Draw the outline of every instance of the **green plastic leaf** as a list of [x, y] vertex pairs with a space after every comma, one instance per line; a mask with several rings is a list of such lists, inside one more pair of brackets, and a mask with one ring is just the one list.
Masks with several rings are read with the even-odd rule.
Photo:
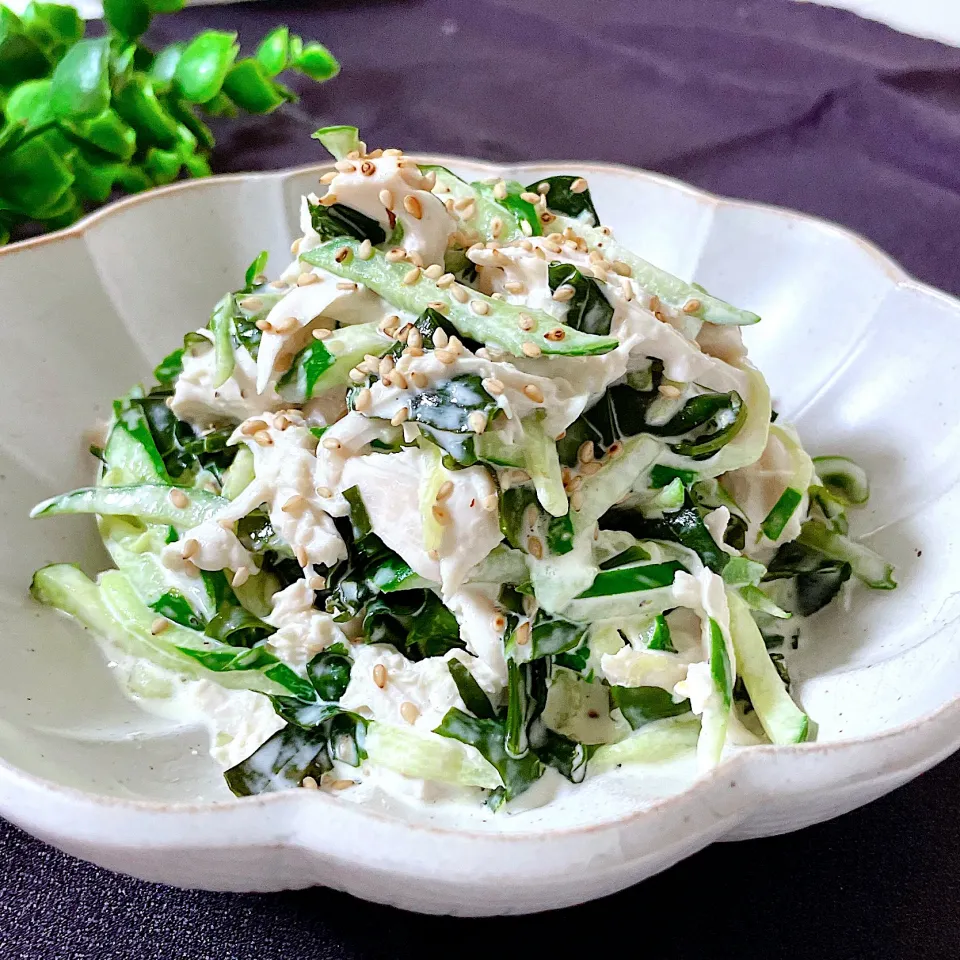
[[26, 31], [24, 22], [6, 7], [0, 7], [0, 86], [9, 87], [20, 82], [45, 76], [49, 73], [50, 64], [41, 47]]
[[125, 38], [135, 39], [143, 34], [149, 26], [152, 14], [147, 0], [103, 0], [103, 15], [110, 27]]
[[238, 106], [251, 114], [266, 114], [276, 109], [289, 99], [281, 92], [284, 88], [274, 82], [258, 59], [246, 58], [234, 64], [226, 75], [223, 85], [223, 92]]
[[322, 44], [318, 42], [310, 42], [294, 53], [291, 65], [295, 70], [318, 82], [328, 80], [338, 75], [340, 71], [340, 64], [331, 52]]
[[290, 34], [287, 26], [279, 26], [266, 35], [256, 50], [255, 57], [260, 64], [267, 77], [275, 77], [288, 67]]
[[52, 215], [57, 203], [68, 198], [68, 193], [74, 181], [70, 168], [44, 137], [37, 136], [26, 140], [10, 153], [0, 157], [0, 196], [10, 209], [17, 210], [29, 217], [40, 219], [46, 214]]
[[51, 121], [53, 117], [50, 108], [50, 79], [27, 81], [15, 87], [8, 97], [5, 109], [5, 118], [8, 123], [23, 123], [28, 131], [44, 123]]
[[235, 33], [215, 31], [205, 31], [193, 39], [184, 49], [177, 65], [174, 77], [177, 85], [184, 98], [193, 103], [209, 103], [220, 93], [225, 79], [239, 51]]
[[109, 62], [110, 54], [109, 40], [105, 38], [82, 40], [70, 49], [54, 70], [51, 80], [50, 103], [51, 111], [55, 116], [67, 118], [97, 116], [110, 106]]
[[120, 117], [135, 129], [144, 146], [159, 146], [168, 149], [176, 145], [180, 136], [179, 124], [163, 106], [157, 97], [152, 83], [146, 75], [133, 72], [114, 92], [113, 106]]

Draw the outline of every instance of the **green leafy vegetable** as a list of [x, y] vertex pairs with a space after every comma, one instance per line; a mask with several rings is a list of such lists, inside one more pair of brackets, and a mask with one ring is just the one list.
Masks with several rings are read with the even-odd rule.
[[381, 594], [367, 604], [363, 622], [363, 632], [368, 643], [391, 643], [409, 659], [418, 660], [428, 657], [442, 656], [452, 649], [461, 649], [465, 646], [459, 635], [459, 626], [455, 617], [431, 590], [406, 590], [398, 593]]
[[[593, 204], [589, 189], [585, 185], [583, 178], [570, 175], [557, 175], [540, 180], [526, 188], [532, 192], [540, 192], [542, 185], [550, 187], [546, 194], [546, 203], [549, 210], [557, 214], [576, 219], [582, 218], [585, 213], [590, 219], [586, 222], [594, 226], [600, 226], [599, 216]], [[577, 183], [577, 191], [571, 188]]]
[[649, 723], [666, 718], [680, 715], [690, 711], [690, 701], [686, 699], [676, 702], [668, 691], [662, 688], [646, 686], [634, 687], [612, 686], [611, 693], [614, 702], [630, 725], [635, 730]]
[[548, 273], [550, 289], [555, 292], [561, 286], [570, 287], [573, 291], [572, 297], [566, 301], [567, 310], [565, 321], [567, 325], [585, 333], [602, 336], [609, 335], [614, 310], [604, 295], [597, 280], [583, 276], [577, 268], [570, 264], [553, 261], [549, 266]]

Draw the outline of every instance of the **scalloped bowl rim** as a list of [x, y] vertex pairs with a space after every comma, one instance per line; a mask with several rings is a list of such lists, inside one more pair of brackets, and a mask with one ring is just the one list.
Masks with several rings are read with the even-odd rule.
[[[847, 754], [867, 745], [895, 742], [932, 724], [954, 729], [960, 719], [960, 695], [917, 718], [878, 733], [860, 735], [824, 743], [812, 742], [785, 746], [759, 745], [725, 758], [719, 766], [697, 777], [684, 790], [614, 819], [558, 829], [521, 830], [508, 832], [480, 831], [402, 820], [366, 806], [346, 805], [360, 817], [430, 834], [486, 841], [493, 839], [517, 844], [542, 839], [546, 835], [557, 838], [592, 834], [649, 818], [667, 807], [709, 792], [714, 783], [754, 763], [764, 764], [773, 757]], [[484, 171], [549, 167], [561, 172], [601, 171], [659, 184], [713, 207], [737, 208], [772, 214], [829, 233], [866, 250], [898, 287], [907, 287], [947, 302], [960, 315], [960, 300], [909, 275], [894, 259], [856, 232], [821, 218], [774, 205], [722, 197], [668, 176], [620, 164], [598, 162], [548, 161], [504, 163], [456, 157], [413, 153], [417, 162], [471, 166]], [[77, 801], [105, 809], [119, 808], [134, 814], [226, 814], [239, 808], [271, 808], [289, 803], [324, 802], [332, 811], [346, 808], [336, 797], [311, 791], [292, 791], [241, 798], [205, 801], [163, 801], [117, 797], [73, 787], [22, 770], [0, 758], [0, 785], [50, 793], [62, 801]], [[158, 202], [175, 193], [216, 188], [218, 184], [257, 179], [283, 181], [302, 175], [327, 172], [333, 165], [320, 163], [269, 171], [230, 174], [175, 183], [115, 201], [91, 213], [69, 227], [45, 235], [13, 243], [0, 250], [0, 257], [8, 257], [45, 245], [82, 237], [86, 232], [133, 206]], [[956, 746], [939, 744], [898, 771], [889, 771], [894, 778], [908, 768], [911, 777], [947, 756]], [[225, 846], [244, 846], [244, 839], [226, 836], [218, 838]], [[175, 845], [174, 839], [151, 838], [157, 848]], [[753, 806], [745, 801], [729, 813], [749, 813]], [[692, 852], [717, 838], [689, 837], [704, 840], [687, 851]], [[294, 847], [303, 845], [292, 834], [283, 845]], [[678, 859], [668, 854], [667, 863]], [[584, 899], [600, 894], [584, 894]]]

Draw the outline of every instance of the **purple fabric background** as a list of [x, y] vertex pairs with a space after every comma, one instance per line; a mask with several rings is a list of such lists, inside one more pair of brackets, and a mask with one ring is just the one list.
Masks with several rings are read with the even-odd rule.
[[[837, 220], [876, 241], [920, 278], [960, 295], [960, 51], [904, 36], [841, 12], [773, 0], [440, 0], [356, 3], [289, 2], [197, 9], [158, 22], [155, 40], [183, 38], [204, 25], [237, 30], [248, 44], [281, 21], [335, 49], [345, 69], [337, 82], [306, 90], [302, 104], [281, 114], [222, 126], [215, 166], [221, 171], [278, 167], [317, 160], [321, 151], [307, 136], [321, 123], [356, 123], [370, 143], [499, 159], [583, 158], [616, 161], [663, 171], [717, 192], [786, 205]], [[175, 891], [106, 873], [57, 853], [0, 822], [0, 959], [219, 960], [530, 957], [554, 941], [553, 956], [692, 957], [931, 960], [960, 957], [960, 755], [892, 795], [850, 815], [790, 836], [712, 847], [658, 877], [599, 903], [540, 917], [470, 921], [417, 917], [322, 890], [264, 896], [241, 896]]]

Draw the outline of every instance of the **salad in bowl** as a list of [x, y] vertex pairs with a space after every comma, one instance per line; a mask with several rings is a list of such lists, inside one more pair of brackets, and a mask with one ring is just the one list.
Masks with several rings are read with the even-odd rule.
[[896, 586], [889, 563], [848, 536], [847, 511], [869, 497], [865, 473], [843, 456], [810, 457], [793, 428], [777, 419], [764, 377], [748, 360], [740, 329], [760, 320], [635, 256], [602, 224], [585, 179], [564, 174], [525, 185], [503, 179], [468, 184], [443, 167], [419, 164], [398, 149], [369, 150], [352, 127], [331, 127], [315, 134], [337, 162], [320, 180], [325, 192], [304, 197], [291, 263], [270, 280], [265, 253], [155, 371], [156, 383], [121, 397], [92, 452], [98, 459], [96, 483], [39, 504], [32, 515], [92, 514], [115, 567], [92, 581], [74, 565], [55, 564], [35, 572], [32, 595], [86, 624], [102, 644], [126, 690], [149, 708], [205, 724], [229, 788], [239, 796], [298, 787], [363, 798], [375, 791], [521, 810], [604, 770], [694, 751], [701, 771], [753, 743], [798, 743], [815, 736], [816, 724], [791, 697], [787, 660], [807, 618], [860, 584], [880, 590]]

